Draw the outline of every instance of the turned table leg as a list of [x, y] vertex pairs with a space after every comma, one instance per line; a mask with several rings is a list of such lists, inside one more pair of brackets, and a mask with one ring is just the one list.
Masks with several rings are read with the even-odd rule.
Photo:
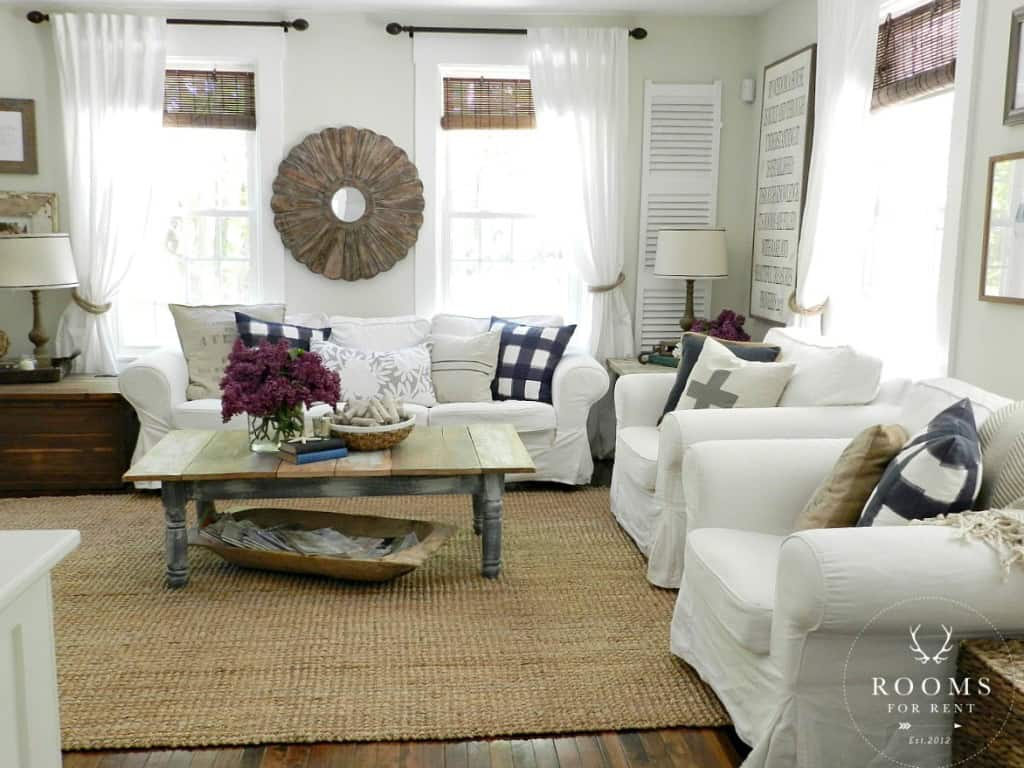
[[472, 496], [473, 510], [473, 526], [474, 534], [479, 535], [482, 533], [483, 524], [484, 504], [485, 501], [482, 489]]
[[167, 585], [173, 588], [184, 587], [188, 581], [186, 513], [187, 498], [185, 488], [181, 483], [164, 481], [162, 485], [162, 499], [165, 515], [165, 550], [167, 567], [166, 574]]
[[[502, 517], [504, 478], [503, 474], [487, 474], [482, 477], [482, 491], [480, 505], [482, 509], [482, 575], [487, 578], [497, 578], [501, 573], [502, 525]], [[476, 501], [473, 508], [476, 509]]]

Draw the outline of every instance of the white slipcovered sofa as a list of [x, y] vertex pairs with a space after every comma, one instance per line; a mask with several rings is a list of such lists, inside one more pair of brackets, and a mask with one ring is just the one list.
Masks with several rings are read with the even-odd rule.
[[[513, 424], [537, 467], [536, 474], [511, 476], [509, 480], [541, 480], [575, 485], [589, 483], [594, 469], [587, 434], [587, 423], [590, 407], [604, 395], [609, 384], [606, 370], [591, 355], [569, 348], [554, 372], [552, 404], [512, 400], [476, 403], [444, 403], [430, 408], [408, 403], [405, 408], [416, 416], [418, 425], [438, 425], [489, 422]], [[245, 419], [240, 417], [225, 424], [221, 420], [219, 399], [187, 400], [188, 369], [179, 345], [154, 351], [129, 364], [120, 375], [120, 391], [138, 413], [141, 429], [134, 459], [138, 460], [171, 429], [246, 429]], [[367, 318], [305, 314], [288, 316], [286, 321], [310, 327], [332, 327], [331, 340], [346, 346], [375, 351], [389, 351], [426, 342], [431, 334], [472, 335], [488, 331], [489, 319], [440, 314], [432, 319], [411, 316]], [[562, 325], [561, 317], [549, 316], [515, 318], [534, 325]]]
[[[956, 674], [957, 642], [967, 637], [1020, 634], [1024, 629], [1024, 568], [1015, 565], [1006, 575], [995, 552], [982, 542], [965, 539], [946, 527], [896, 526], [793, 531], [794, 520], [847, 444], [847, 439], [708, 440], [688, 449], [683, 467], [687, 523], [685, 566], [671, 629], [671, 651], [686, 660], [713, 687], [732, 718], [739, 736], [753, 747], [744, 768], [858, 768], [895, 765], [948, 766], [954, 717], [964, 724], [971, 715], [930, 706], [951, 703], [948, 694], [926, 695], [925, 677], [944, 681]], [[911, 429], [963, 397], [971, 398], [978, 426], [1007, 400], [956, 380], [944, 379], [915, 384], [894, 420]], [[889, 712], [887, 699], [895, 679], [904, 677], [902, 704], [919, 703], [923, 714]], [[930, 655], [940, 648], [949, 649], [944, 660], [914, 658], [912, 630]]]
[[690, 447], [703, 441], [785, 437], [849, 438], [868, 426], [890, 420], [897, 414], [910, 383], [902, 379], [881, 383], [881, 361], [847, 346], [792, 327], [769, 330], [764, 342], [780, 346], [779, 360], [795, 362], [795, 372], [777, 408], [684, 410], [667, 413], [659, 428], [658, 422], [675, 379], [675, 371], [621, 377], [615, 387], [616, 448], [611, 487], [611, 509], [618, 522], [648, 558], [648, 580], [655, 585], [676, 590], [682, 576], [686, 530], [686, 502], [682, 472], [683, 458]]

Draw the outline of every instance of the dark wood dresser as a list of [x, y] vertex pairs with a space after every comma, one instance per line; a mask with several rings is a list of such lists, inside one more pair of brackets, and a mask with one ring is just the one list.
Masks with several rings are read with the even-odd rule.
[[134, 410], [119, 393], [117, 378], [72, 375], [57, 383], [14, 385], [0, 385], [0, 495], [30, 495], [117, 490], [126, 487], [120, 478], [128, 468], [140, 427]]

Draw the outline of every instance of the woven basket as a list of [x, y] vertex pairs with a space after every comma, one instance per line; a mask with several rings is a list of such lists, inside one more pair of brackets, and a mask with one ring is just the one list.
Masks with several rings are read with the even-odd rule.
[[394, 425], [388, 425], [369, 427], [335, 424], [331, 425], [332, 433], [344, 439], [348, 448], [357, 451], [374, 451], [390, 449], [400, 443], [410, 435], [415, 425], [415, 417], [411, 417]]
[[[956, 719], [963, 726], [953, 731], [953, 763], [963, 761], [964, 768], [1024, 768], [1024, 719], [1018, 713], [1024, 700], [1024, 641], [970, 640], [962, 643], [958, 658], [958, 677], [989, 678], [992, 691], [985, 702], [977, 696], [958, 697], [958, 704], [976, 704], [974, 714]], [[1013, 710], [1007, 720], [1005, 715], [1012, 703]]]

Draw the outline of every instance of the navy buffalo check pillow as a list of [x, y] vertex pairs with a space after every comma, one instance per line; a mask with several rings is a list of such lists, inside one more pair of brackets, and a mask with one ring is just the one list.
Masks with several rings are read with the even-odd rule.
[[522, 400], [552, 403], [552, 383], [554, 372], [575, 330], [577, 325], [545, 327], [526, 325], [492, 316], [490, 329], [500, 329], [501, 335], [496, 376], [492, 384], [492, 394], [495, 400]]
[[287, 341], [290, 349], [301, 349], [309, 352], [311, 341], [327, 341], [331, 336], [331, 327], [316, 329], [290, 324], [264, 321], [240, 312], [235, 311], [235, 319], [238, 333], [247, 347], [257, 347], [264, 339], [275, 344], [283, 340]]

